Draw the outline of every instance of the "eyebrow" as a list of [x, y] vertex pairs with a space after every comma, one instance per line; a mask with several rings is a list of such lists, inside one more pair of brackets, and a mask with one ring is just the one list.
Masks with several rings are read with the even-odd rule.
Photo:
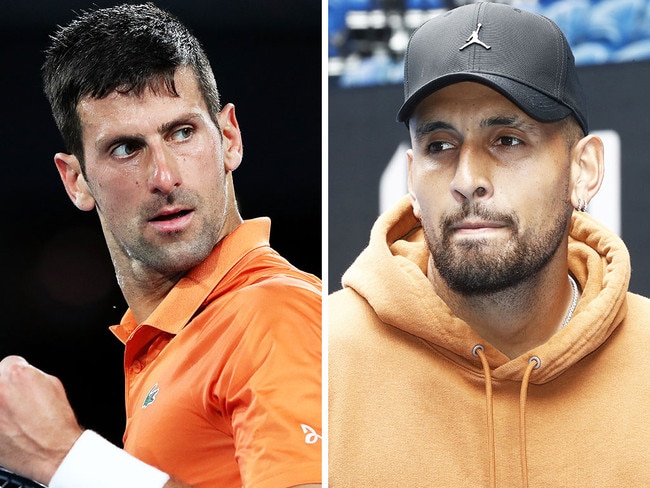
[[537, 125], [517, 115], [496, 115], [498, 116], [489, 117], [480, 121], [480, 128], [498, 127], [499, 126], [516, 128], [527, 133], [538, 133], [539, 131]]
[[[496, 115], [481, 120], [479, 124], [480, 128], [501, 127], [510, 127], [519, 129], [527, 133], [540, 133], [537, 125], [528, 121], [517, 115]], [[452, 124], [439, 120], [432, 120], [417, 125], [415, 131], [415, 139], [419, 141], [423, 137], [432, 132], [439, 130], [456, 130]]]
[[165, 123], [158, 127], [158, 133], [162, 134], [168, 132], [172, 128], [182, 125], [187, 124], [197, 119], [202, 120], [204, 119], [200, 114], [196, 113], [189, 113], [181, 116], [171, 121]]
[[[107, 139], [101, 138], [95, 142], [95, 147], [100, 150], [106, 149], [118, 144], [129, 143], [144, 144], [146, 137], [140, 133], [126, 135], [121, 133]], [[203, 120], [203, 117], [197, 113], [187, 113], [189, 114], [184, 114], [168, 122], [164, 123], [157, 128], [157, 133], [163, 134], [175, 127], [190, 123], [196, 119]]]
[[430, 121], [417, 125], [415, 131], [415, 139], [418, 140], [430, 133], [439, 130], [454, 130], [454, 127], [450, 124], [446, 122], [435, 120], [437, 121]]

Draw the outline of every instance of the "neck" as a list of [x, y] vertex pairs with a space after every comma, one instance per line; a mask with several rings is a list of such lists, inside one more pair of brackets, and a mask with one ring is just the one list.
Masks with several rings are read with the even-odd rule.
[[574, 293], [566, 268], [553, 272], [546, 270], [538, 275], [507, 289], [488, 294], [464, 295], [448, 288], [429, 262], [429, 275], [439, 296], [443, 299], [455, 315], [465, 321], [473, 330], [490, 344], [512, 359], [521, 355], [548, 341], [553, 335], [565, 325], [565, 320], [572, 308]]

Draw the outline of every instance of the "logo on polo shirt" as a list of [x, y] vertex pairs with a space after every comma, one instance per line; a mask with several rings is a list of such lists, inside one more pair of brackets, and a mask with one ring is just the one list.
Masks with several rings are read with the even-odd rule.
[[306, 424], [301, 424], [302, 431], [305, 435], [305, 444], [314, 444], [318, 442], [323, 437], [316, 432], [314, 428]]
[[142, 405], [142, 409], [146, 408], [154, 402], [159, 391], [158, 383], [156, 383], [149, 391]]

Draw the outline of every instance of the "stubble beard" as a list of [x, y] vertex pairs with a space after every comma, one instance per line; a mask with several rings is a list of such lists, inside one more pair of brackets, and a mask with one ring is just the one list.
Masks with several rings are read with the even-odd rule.
[[[523, 237], [518, 233], [519, 225], [517, 215], [495, 213], [478, 206], [464, 205], [460, 211], [443, 219], [440, 225], [440, 238], [423, 222], [424, 235], [435, 267], [449, 288], [462, 294], [471, 295], [491, 294], [511, 287], [536, 274], [548, 264], [563, 242], [565, 233], [571, 217], [571, 208], [563, 213], [558, 212], [549, 228], [543, 232], [536, 232]], [[468, 215], [478, 215], [481, 219], [504, 222], [511, 231], [511, 238], [505, 243], [497, 243], [490, 239], [468, 239], [460, 241], [453, 239], [452, 224], [466, 217]]]
[[[158, 240], [153, 241], [146, 237], [140, 232], [135, 231], [130, 233], [137, 237], [131, 244], [123, 247], [131, 258], [141, 263], [143, 267], [157, 272], [163, 275], [171, 275], [185, 272], [204, 261], [213, 249], [217, 242], [220, 229], [219, 222], [223, 222], [225, 216], [217, 216], [215, 212], [206, 212], [212, 218], [203, 221], [200, 228], [194, 230], [192, 235], [180, 235], [180, 233], [170, 233], [162, 242]], [[180, 190], [166, 197], [170, 204], [180, 200], [185, 204], [197, 210], [203, 208], [203, 200], [199, 195]], [[156, 208], [160, 205], [151, 205], [151, 208]], [[145, 215], [152, 211], [144, 210]], [[197, 214], [194, 218], [200, 218]]]
[[130, 251], [139, 257], [137, 258], [146, 268], [154, 270], [163, 275], [170, 275], [187, 271], [199, 264], [209, 255], [216, 243], [216, 234], [212, 235], [212, 228], [202, 232], [195, 239], [179, 239], [169, 244], [161, 245], [147, 240], [140, 236]]

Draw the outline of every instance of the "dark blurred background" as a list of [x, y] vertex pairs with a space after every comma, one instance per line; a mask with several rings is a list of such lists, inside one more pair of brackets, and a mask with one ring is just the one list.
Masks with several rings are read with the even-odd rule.
[[[40, 368], [61, 378], [81, 423], [120, 444], [124, 423], [122, 359], [123, 346], [108, 330], [108, 326], [118, 322], [126, 307], [118, 288], [96, 214], [77, 210], [67, 197], [53, 163], [54, 152], [64, 150], [41, 88], [40, 68], [50, 32], [74, 18], [74, 12], [121, 3], [117, 1], [48, 0], [4, 2], [0, 22], [1, 59], [0, 93], [2, 97], [2, 173], [7, 184], [0, 194], [5, 216], [0, 252], [6, 278], [3, 302], [4, 318], [0, 327], [0, 357], [18, 353]], [[177, 15], [200, 39], [209, 55], [223, 101], [235, 103], [244, 141], [244, 160], [233, 176], [243, 218], [269, 216], [272, 220], [271, 245], [296, 265], [321, 277], [321, 4], [319, 0], [238, 1], [191, 0], [162, 0], [153, 2]]]

